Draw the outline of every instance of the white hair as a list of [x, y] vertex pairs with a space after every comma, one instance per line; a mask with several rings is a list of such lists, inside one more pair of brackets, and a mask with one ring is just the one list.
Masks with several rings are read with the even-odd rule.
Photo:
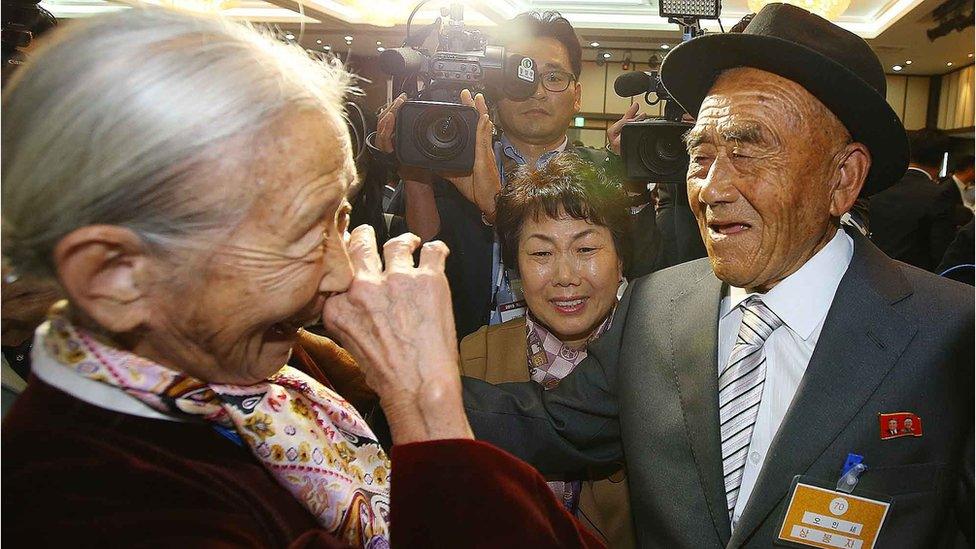
[[159, 8], [137, 8], [72, 23], [59, 30], [15, 73], [3, 96], [2, 137], [2, 236], [5, 256], [19, 273], [53, 275], [52, 252], [60, 239], [75, 229], [96, 223], [129, 227], [151, 245], [167, 248], [198, 232], [226, 223], [228, 216], [239, 214], [239, 208], [213, 208], [193, 199], [214, 182], [193, 172], [194, 161], [219, 144], [237, 136], [256, 136], [284, 110], [309, 108], [339, 116], [352, 79], [337, 61], [313, 60], [297, 46], [289, 46], [243, 25], [218, 18]]

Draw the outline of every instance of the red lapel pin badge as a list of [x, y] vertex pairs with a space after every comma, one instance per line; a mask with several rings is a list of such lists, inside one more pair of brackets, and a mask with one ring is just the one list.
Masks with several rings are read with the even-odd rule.
[[909, 412], [896, 412], [892, 413], [878, 413], [881, 440], [886, 440], [909, 436], [919, 437], [923, 434], [921, 418], [916, 414]]

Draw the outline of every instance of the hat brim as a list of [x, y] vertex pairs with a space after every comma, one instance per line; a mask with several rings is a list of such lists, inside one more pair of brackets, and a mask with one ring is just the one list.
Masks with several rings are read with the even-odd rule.
[[720, 73], [725, 70], [738, 67], [751, 67], [770, 72], [798, 83], [824, 104], [846, 127], [854, 140], [867, 146], [873, 160], [860, 196], [869, 196], [892, 185], [904, 175], [908, 165], [909, 152], [907, 136], [903, 125], [885, 98], [863, 80], [844, 66], [805, 46], [776, 37], [736, 33], [726, 33], [699, 37], [680, 45], [669, 53], [662, 64], [660, 79], [669, 93], [689, 114], [696, 115], [707, 93]]

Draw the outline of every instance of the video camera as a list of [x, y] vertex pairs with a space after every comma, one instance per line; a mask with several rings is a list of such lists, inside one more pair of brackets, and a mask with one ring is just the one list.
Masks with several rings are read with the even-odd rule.
[[[626, 72], [614, 81], [614, 90], [619, 97], [644, 96], [644, 100], [649, 106], [664, 102], [664, 116], [658, 118], [626, 123], [621, 132], [621, 153], [625, 166], [627, 178], [644, 182], [684, 184], [690, 160], [682, 137], [694, 124], [682, 121], [685, 112], [670, 96], [661, 82], [658, 71], [644, 72]], [[703, 34], [699, 19], [717, 19], [721, 12], [721, 0], [661, 0], [659, 4], [659, 14], [682, 28], [683, 41], [687, 41]], [[649, 95], [655, 93], [656, 99], [652, 102]]]
[[[530, 57], [506, 53], [503, 47], [489, 45], [481, 31], [464, 29], [462, 5], [454, 2], [450, 8], [441, 10], [442, 17], [448, 20], [446, 27], [439, 30], [438, 50], [431, 54], [420, 46], [435, 27], [442, 27], [440, 18], [424, 30], [420, 36], [410, 37], [408, 18], [405, 47], [384, 50], [379, 57], [381, 68], [394, 77], [394, 87], [407, 93], [409, 99], [400, 107], [395, 124], [396, 154], [400, 165], [424, 168], [433, 171], [467, 173], [473, 169], [478, 113], [474, 108], [459, 104], [459, 93], [466, 88], [474, 94], [480, 92], [493, 99], [504, 97], [514, 100], [525, 100], [536, 92], [538, 77], [534, 60]], [[414, 8], [411, 18], [423, 4], [425, 0]]]
[[[684, 134], [692, 127], [691, 123], [682, 121], [684, 111], [668, 94], [661, 82], [658, 71], [644, 72], [635, 71], [621, 75], [614, 81], [614, 89], [619, 97], [629, 97], [643, 94], [646, 103], [654, 105], [664, 101], [664, 117], [625, 123], [621, 133], [621, 154], [625, 166], [627, 178], [656, 183], [685, 183], [689, 159], [683, 140]], [[652, 92], [657, 98], [652, 102], [649, 97]]]

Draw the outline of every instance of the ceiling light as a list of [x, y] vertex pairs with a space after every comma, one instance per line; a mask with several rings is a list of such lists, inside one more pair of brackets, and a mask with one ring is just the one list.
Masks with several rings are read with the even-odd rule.
[[973, 53], [969, 53], [968, 56], [969, 58], [973, 58], [974, 56], [974, 54]]
[[344, 37], [344, 39], [346, 42], [350, 42], [353, 41], [353, 36], [349, 35], [348, 35]]
[[948, 62], [947, 61], [946, 66], [949, 67], [953, 66], [953, 63], [952, 62]]
[[591, 42], [590, 45], [592, 47], [599, 47], [600, 45], [600, 43], [598, 42]]
[[381, 46], [380, 46], [376, 48], [377, 52], [381, 52], [385, 51], [385, 48]]
[[671, 46], [668, 44], [661, 44], [661, 49], [667, 50], [670, 49]]
[[285, 34], [285, 38], [289, 40], [293, 40], [295, 37], [294, 33], [288, 32], [289, 33]]
[[[795, 5], [815, 14], [832, 21], [836, 19], [847, 10], [852, 0], [804, 0], [800, 1], [790, 0], [788, 3]], [[747, 0], [748, 12], [757, 13], [766, 5], [776, 0]]]
[[321, 39], [317, 39], [316, 41], [316, 45], [317, 44], [321, 45], [322, 44], [322, 40]]
[[721, 13], [721, 8], [722, 4], [720, 0], [659, 0], [659, 15], [664, 18], [676, 18], [717, 19]]
[[904, 68], [900, 65], [895, 65], [891, 68], [895, 71], [900, 71]]
[[332, 49], [330, 45], [324, 45], [322, 46], [323, 50], [327, 51], [331, 51], [331, 49]]
[[910, 65], [914, 62], [911, 60], [906, 60], [904, 63], [905, 66]]
[[604, 52], [600, 55], [605, 59], [609, 59], [610, 58], [612, 54], [609, 52]]

